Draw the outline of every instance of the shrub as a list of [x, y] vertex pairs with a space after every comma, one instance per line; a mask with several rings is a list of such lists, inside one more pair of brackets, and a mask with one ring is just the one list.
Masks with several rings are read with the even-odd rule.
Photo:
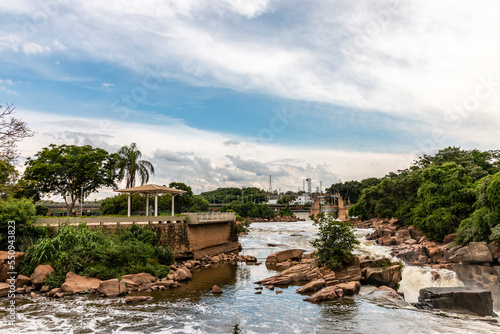
[[151, 229], [146, 227], [133, 226], [119, 231], [115, 234], [109, 234], [100, 229], [92, 230], [82, 223], [78, 226], [61, 225], [52, 238], [45, 237], [38, 240], [32, 247], [28, 248], [22, 263], [21, 273], [29, 274], [40, 264], [50, 264], [56, 271], [50, 279], [51, 287], [56, 287], [61, 285], [67, 272], [72, 271], [80, 275], [96, 277], [102, 279], [119, 278], [126, 274], [146, 272], [158, 277], [165, 277], [169, 271], [168, 265], [174, 263], [174, 255], [169, 247], [164, 247], [157, 243], [157, 233]]
[[39, 205], [35, 206], [36, 211], [36, 215], [41, 216], [46, 216], [48, 214], [49, 208], [45, 206], [42, 206]]
[[335, 220], [331, 215], [327, 216], [323, 212], [314, 217], [314, 225], [319, 227], [318, 237], [310, 243], [317, 249], [317, 255], [321, 264], [332, 269], [338, 269], [347, 263], [353, 256], [353, 252], [355, 245], [360, 244], [354, 233], [354, 229], [350, 223]]

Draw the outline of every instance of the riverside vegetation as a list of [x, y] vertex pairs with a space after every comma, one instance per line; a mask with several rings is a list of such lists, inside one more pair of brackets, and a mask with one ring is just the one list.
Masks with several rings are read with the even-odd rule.
[[363, 219], [378, 218], [396, 218], [406, 226], [412, 225], [420, 230], [432, 241], [442, 241], [445, 236], [456, 232], [456, 242], [463, 245], [473, 242], [500, 241], [500, 151], [463, 150], [454, 146], [438, 151], [434, 156], [425, 155], [416, 160], [410, 168], [391, 173], [380, 179], [369, 179], [366, 188], [361, 189], [359, 200], [350, 209], [349, 214]]

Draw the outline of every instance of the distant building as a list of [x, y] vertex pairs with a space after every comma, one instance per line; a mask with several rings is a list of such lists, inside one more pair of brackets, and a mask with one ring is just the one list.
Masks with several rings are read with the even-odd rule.
[[277, 201], [278, 201], [277, 199], [274, 199], [270, 200], [266, 203], [269, 205], [277, 205]]
[[313, 198], [312, 200], [309, 194], [306, 194], [298, 196], [297, 197], [294, 203], [296, 205], [301, 205], [310, 204], [314, 203], [314, 202]]

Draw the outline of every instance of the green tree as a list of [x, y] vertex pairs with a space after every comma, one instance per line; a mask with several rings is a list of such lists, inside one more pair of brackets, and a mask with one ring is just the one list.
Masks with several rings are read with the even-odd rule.
[[296, 196], [294, 195], [282, 195], [280, 199], [277, 202], [277, 204], [284, 204], [288, 205], [289, 203], [294, 201], [296, 200]]
[[461, 221], [469, 216], [473, 209], [473, 205], [476, 199], [472, 186], [471, 178], [463, 167], [454, 163], [444, 163], [446, 164], [436, 166], [432, 165], [424, 170], [424, 181], [418, 191], [418, 201], [412, 215], [412, 223], [426, 234], [431, 240], [442, 241], [445, 235], [454, 232], [459, 225]]
[[70, 215], [76, 202], [81, 197], [82, 191], [84, 197], [94, 192], [99, 188], [105, 186], [116, 186], [114, 182], [116, 177], [114, 166], [116, 162], [111, 154], [100, 148], [94, 148], [89, 145], [84, 146], [66, 145], [57, 146], [52, 143], [48, 148], [44, 148], [36, 154], [34, 158], [28, 158], [24, 175], [25, 180], [33, 182], [33, 187], [34, 191], [44, 194], [60, 195], [64, 197], [66, 203], [68, 215]]
[[332, 269], [338, 269], [349, 262], [349, 261], [353, 256], [354, 246], [360, 243], [356, 238], [353, 226], [348, 222], [336, 221], [331, 215], [327, 216], [323, 213], [319, 213], [314, 219], [314, 225], [318, 227], [318, 237], [310, 243], [316, 248], [320, 264], [328, 267]]
[[175, 211], [178, 212], [188, 212], [193, 205], [193, 193], [191, 187], [181, 182], [171, 182], [169, 185], [170, 189], [171, 188], [187, 191], [186, 192], [175, 196], [174, 200], [175, 202]]
[[16, 191], [16, 186], [15, 188], [17, 177], [18, 179], [19, 174], [15, 168], [10, 161], [6, 160], [0, 160], [0, 198], [5, 198], [11, 195]]
[[467, 244], [473, 241], [490, 241], [490, 239], [496, 239], [491, 237], [493, 231], [500, 228], [500, 173], [493, 175], [488, 175], [476, 183], [474, 191], [477, 197], [477, 200], [474, 206], [475, 210], [470, 216], [462, 221], [457, 232], [456, 241], [461, 244]]
[[154, 176], [154, 167], [152, 163], [145, 160], [140, 160], [143, 154], [137, 149], [136, 143], [133, 143], [129, 146], [124, 146], [120, 148], [116, 165], [118, 172], [118, 180], [126, 179], [126, 188], [130, 188], [136, 186], [136, 176], [138, 175], [142, 186], [149, 181], [150, 173]]

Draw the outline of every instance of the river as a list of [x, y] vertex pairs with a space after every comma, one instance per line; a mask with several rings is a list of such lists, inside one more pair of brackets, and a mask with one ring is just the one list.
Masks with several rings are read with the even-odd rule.
[[[382, 305], [369, 301], [365, 297], [374, 287], [364, 286], [358, 296], [328, 303], [314, 304], [301, 300], [305, 297], [295, 293], [297, 286], [282, 288], [283, 293], [279, 294], [264, 288], [262, 294], [256, 294], [254, 282], [276, 274], [274, 270], [268, 270], [265, 265], [239, 263], [235, 264], [222, 264], [218, 266], [195, 271], [192, 280], [177, 289], [152, 292], [152, 301], [136, 304], [124, 304], [124, 298], [103, 298], [96, 296], [74, 296], [57, 299], [39, 297], [34, 300], [23, 296], [17, 302], [18, 321], [15, 329], [0, 324], [0, 333], [231, 333], [234, 325], [238, 323], [243, 333], [432, 333], [500, 333], [499, 325], [483, 319], [423, 311], [412, 308], [398, 308], [388, 305]], [[256, 256], [263, 264], [267, 255], [276, 251], [291, 248], [300, 248], [312, 250], [309, 243], [317, 232], [311, 221], [291, 223], [252, 223], [250, 234], [240, 238], [244, 254]], [[429, 270], [405, 266], [401, 288], [409, 301], [415, 301], [420, 288], [426, 286], [444, 286], [461, 285], [452, 272], [440, 270], [441, 280], [434, 281]], [[388, 249], [364, 240], [358, 250], [359, 254], [388, 255]], [[216, 283], [225, 292], [219, 296], [212, 295], [211, 288]], [[5, 298], [0, 301], [0, 316], [5, 317], [7, 302]], [[358, 234], [361, 239], [370, 231], [360, 229]], [[269, 243], [281, 245], [270, 248]]]

